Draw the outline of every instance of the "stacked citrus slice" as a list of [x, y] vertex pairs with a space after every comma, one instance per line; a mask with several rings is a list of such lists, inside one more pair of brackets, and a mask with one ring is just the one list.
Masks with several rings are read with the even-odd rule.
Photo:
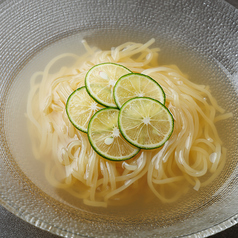
[[79, 130], [84, 131], [82, 132], [87, 132], [87, 129], [89, 121], [97, 110], [104, 108], [100, 105], [91, 97], [88, 94], [85, 87], [81, 87], [77, 89], [68, 97], [66, 104], [66, 112], [71, 123]]
[[140, 149], [132, 145], [126, 141], [120, 132], [118, 125], [118, 118], [119, 110], [112, 108], [106, 108], [97, 112], [92, 118], [89, 123], [88, 128], [88, 137], [91, 145], [97, 153], [106, 158], [112, 160], [123, 160], [130, 159], [138, 153]]
[[150, 97], [155, 99], [159, 101], [163, 104], [165, 103], [165, 94], [163, 90], [159, 84], [154, 80], [150, 77], [146, 75], [136, 73], [133, 73], [122, 76], [115, 85], [114, 90], [114, 99], [118, 107], [121, 108], [124, 103], [130, 99], [136, 97]]
[[169, 111], [163, 104], [156, 100], [151, 98], [145, 97], [137, 97], [130, 100], [123, 104], [119, 114], [119, 127], [122, 134], [130, 143], [140, 148], [147, 149], [152, 149], [157, 148], [164, 144], [167, 141], [171, 134], [173, 129], [173, 123], [174, 123], [172, 115]]
[[122, 76], [126, 74], [131, 73], [131, 71], [125, 67], [121, 65], [112, 63], [104, 63], [96, 65], [90, 69], [86, 75], [85, 82], [86, 87], [89, 94], [94, 100], [103, 105], [109, 107], [113, 107], [117, 108], [117, 106], [114, 101], [113, 96], [113, 88], [118, 79]]
[[149, 76], [132, 72], [128, 69], [121, 65], [112, 63], [105, 63], [94, 66], [90, 69], [86, 75], [85, 80], [85, 86], [74, 91], [69, 97], [66, 104], [66, 111], [70, 121], [78, 129], [88, 134], [89, 141], [92, 147], [98, 154], [107, 159], [119, 161], [129, 159], [133, 157], [142, 149], [154, 149], [163, 145], [169, 138], [173, 132], [174, 122], [172, 115], [165, 105], [165, 94], [161, 86]]

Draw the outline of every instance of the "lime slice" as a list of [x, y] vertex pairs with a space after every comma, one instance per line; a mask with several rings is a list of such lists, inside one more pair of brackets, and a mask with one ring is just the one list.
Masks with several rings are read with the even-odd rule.
[[122, 76], [119, 80], [118, 80], [114, 87], [114, 99], [116, 103], [119, 108], [127, 101], [132, 98], [139, 97], [148, 97], [153, 98], [159, 101], [163, 104], [165, 103], [165, 94], [162, 88], [155, 80], [150, 77], [149, 76], [137, 73], [133, 73]]
[[119, 114], [119, 128], [122, 134], [127, 141], [136, 146], [140, 148], [147, 149], [152, 149], [157, 148], [161, 146], [168, 140], [172, 133], [174, 125], [174, 122], [172, 114], [169, 111], [163, 104], [156, 100], [151, 98], [145, 97], [137, 97], [130, 100], [123, 104]]
[[131, 73], [131, 71], [125, 67], [121, 65], [113, 63], [104, 63], [96, 65], [90, 69], [86, 75], [85, 80], [85, 85], [87, 90], [91, 97], [92, 97], [99, 103], [105, 106], [110, 107], [114, 107], [116, 108], [117, 106], [114, 101], [113, 94], [113, 88], [117, 80], [122, 76], [126, 74]]
[[118, 127], [118, 118], [119, 110], [112, 108], [104, 108], [94, 114], [89, 123], [88, 128], [88, 138], [92, 147], [98, 154], [107, 159], [112, 160], [118, 161], [130, 159], [138, 153], [140, 149], [135, 147], [126, 141], [121, 134]]
[[88, 123], [89, 121], [96, 111], [103, 108], [103, 107], [93, 100], [88, 94], [86, 90], [86, 87], [82, 87], [77, 89], [68, 97], [66, 104], [66, 112], [71, 123], [78, 129], [84, 132], [87, 132]]

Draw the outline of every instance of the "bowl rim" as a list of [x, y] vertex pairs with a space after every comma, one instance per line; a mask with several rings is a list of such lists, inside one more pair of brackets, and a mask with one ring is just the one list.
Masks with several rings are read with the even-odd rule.
[[[70, 238], [74, 238], [87, 237], [89, 236], [82, 235], [77, 233], [73, 233], [72, 231], [66, 230], [63, 229], [50, 224], [30, 214], [29, 212], [14, 208], [14, 207], [8, 204], [6, 200], [3, 200], [0, 196], [0, 205], [19, 218], [36, 227], [56, 235], [62, 236], [66, 236]], [[198, 232], [179, 236], [176, 237], [188, 237], [192, 238], [201, 237], [207, 237], [218, 233], [238, 224], [238, 214], [234, 215], [220, 223], [215, 224], [215, 225], [202, 230]]]
[[[0, 196], [0, 205], [19, 218], [36, 227], [49, 232], [53, 234], [61, 236], [74, 237], [87, 237], [89, 236], [78, 234], [80, 233], [73, 233], [72, 231], [63, 229], [63, 228], [48, 223], [38, 218], [35, 214], [33, 215], [31, 214], [27, 211], [20, 208], [21, 207], [18, 208], [11, 204], [8, 200], [1, 196], [1, 193]], [[238, 214], [236, 214], [225, 220], [207, 228], [197, 232], [185, 235], [177, 236], [180, 237], [206, 237], [223, 231], [229, 228], [238, 224]], [[235, 10], [238, 16], [238, 9], [231, 4], [231, 3], [224, 0], [220, 0], [220, 2], [227, 4]], [[5, 1], [3, 0], [4, 1], [0, 1], [0, 5]]]

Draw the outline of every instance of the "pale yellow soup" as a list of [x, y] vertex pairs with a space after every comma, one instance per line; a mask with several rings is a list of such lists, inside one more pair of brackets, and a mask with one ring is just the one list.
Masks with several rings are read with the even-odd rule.
[[[85, 55], [78, 55], [71, 53], [64, 53], [51, 60], [43, 71], [36, 72], [31, 79], [31, 86], [27, 102], [27, 116], [34, 157], [44, 162], [45, 175], [50, 184], [58, 189], [62, 189], [72, 197], [89, 206], [103, 207], [130, 204], [145, 204], [155, 200], [158, 204], [167, 204], [176, 202], [191, 190], [195, 193], [203, 187], [208, 186], [220, 173], [225, 164], [226, 152], [219, 137], [215, 123], [220, 120], [224, 120], [232, 116], [217, 104], [207, 85], [199, 85], [192, 82], [174, 65], [158, 65], [159, 48], [153, 48], [154, 38], [144, 44], [128, 42], [107, 51], [100, 50], [90, 46], [83, 40], [86, 51]], [[166, 95], [166, 106], [174, 116], [174, 130], [172, 135], [162, 147], [152, 150], [142, 150], [133, 158], [126, 161], [116, 162], [107, 160], [101, 157], [92, 149], [86, 134], [76, 129], [70, 122], [66, 114], [65, 107], [68, 96], [75, 90], [84, 85], [85, 75], [92, 66], [105, 62], [112, 62], [120, 64], [134, 72], [148, 75], [160, 84]], [[72, 58], [74, 63], [70, 66], [63, 67], [58, 71], [51, 74], [51, 68], [64, 58]]]

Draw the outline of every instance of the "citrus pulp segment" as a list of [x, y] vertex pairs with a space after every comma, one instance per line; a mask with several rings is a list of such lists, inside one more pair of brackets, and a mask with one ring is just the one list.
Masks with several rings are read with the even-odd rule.
[[95, 113], [91, 119], [88, 126], [88, 138], [92, 147], [98, 154], [107, 159], [112, 160], [119, 161], [129, 159], [136, 155], [140, 150], [139, 148], [135, 147], [126, 141], [121, 134], [118, 127], [118, 118], [119, 110], [112, 108], [104, 108]]
[[123, 104], [120, 110], [118, 124], [119, 122], [119, 128], [123, 136], [127, 140], [132, 144], [140, 148], [147, 149], [152, 149], [157, 148], [161, 146], [168, 140], [171, 135], [173, 131], [174, 123], [173, 116], [165, 106], [157, 100], [146, 97], [137, 97], [130, 100]]
[[78, 129], [84, 132], [87, 132], [88, 122], [97, 110], [104, 108], [92, 99], [88, 94], [85, 87], [82, 87], [77, 89], [68, 97], [66, 104], [66, 112], [69, 119], [74, 126]]
[[105, 106], [110, 107], [114, 107], [116, 108], [117, 106], [114, 101], [113, 94], [113, 89], [116, 82], [120, 77], [126, 74], [131, 73], [131, 71], [125, 67], [121, 65], [113, 63], [104, 63], [96, 65], [90, 69], [86, 75], [85, 80], [85, 85], [88, 92], [97, 102]]
[[123, 76], [119, 79], [115, 85], [114, 90], [114, 99], [116, 103], [119, 108], [127, 101], [132, 98], [139, 97], [148, 97], [153, 98], [159, 101], [163, 104], [165, 103], [165, 94], [162, 88], [155, 80], [150, 77], [149, 76], [137, 73], [132, 73]]

